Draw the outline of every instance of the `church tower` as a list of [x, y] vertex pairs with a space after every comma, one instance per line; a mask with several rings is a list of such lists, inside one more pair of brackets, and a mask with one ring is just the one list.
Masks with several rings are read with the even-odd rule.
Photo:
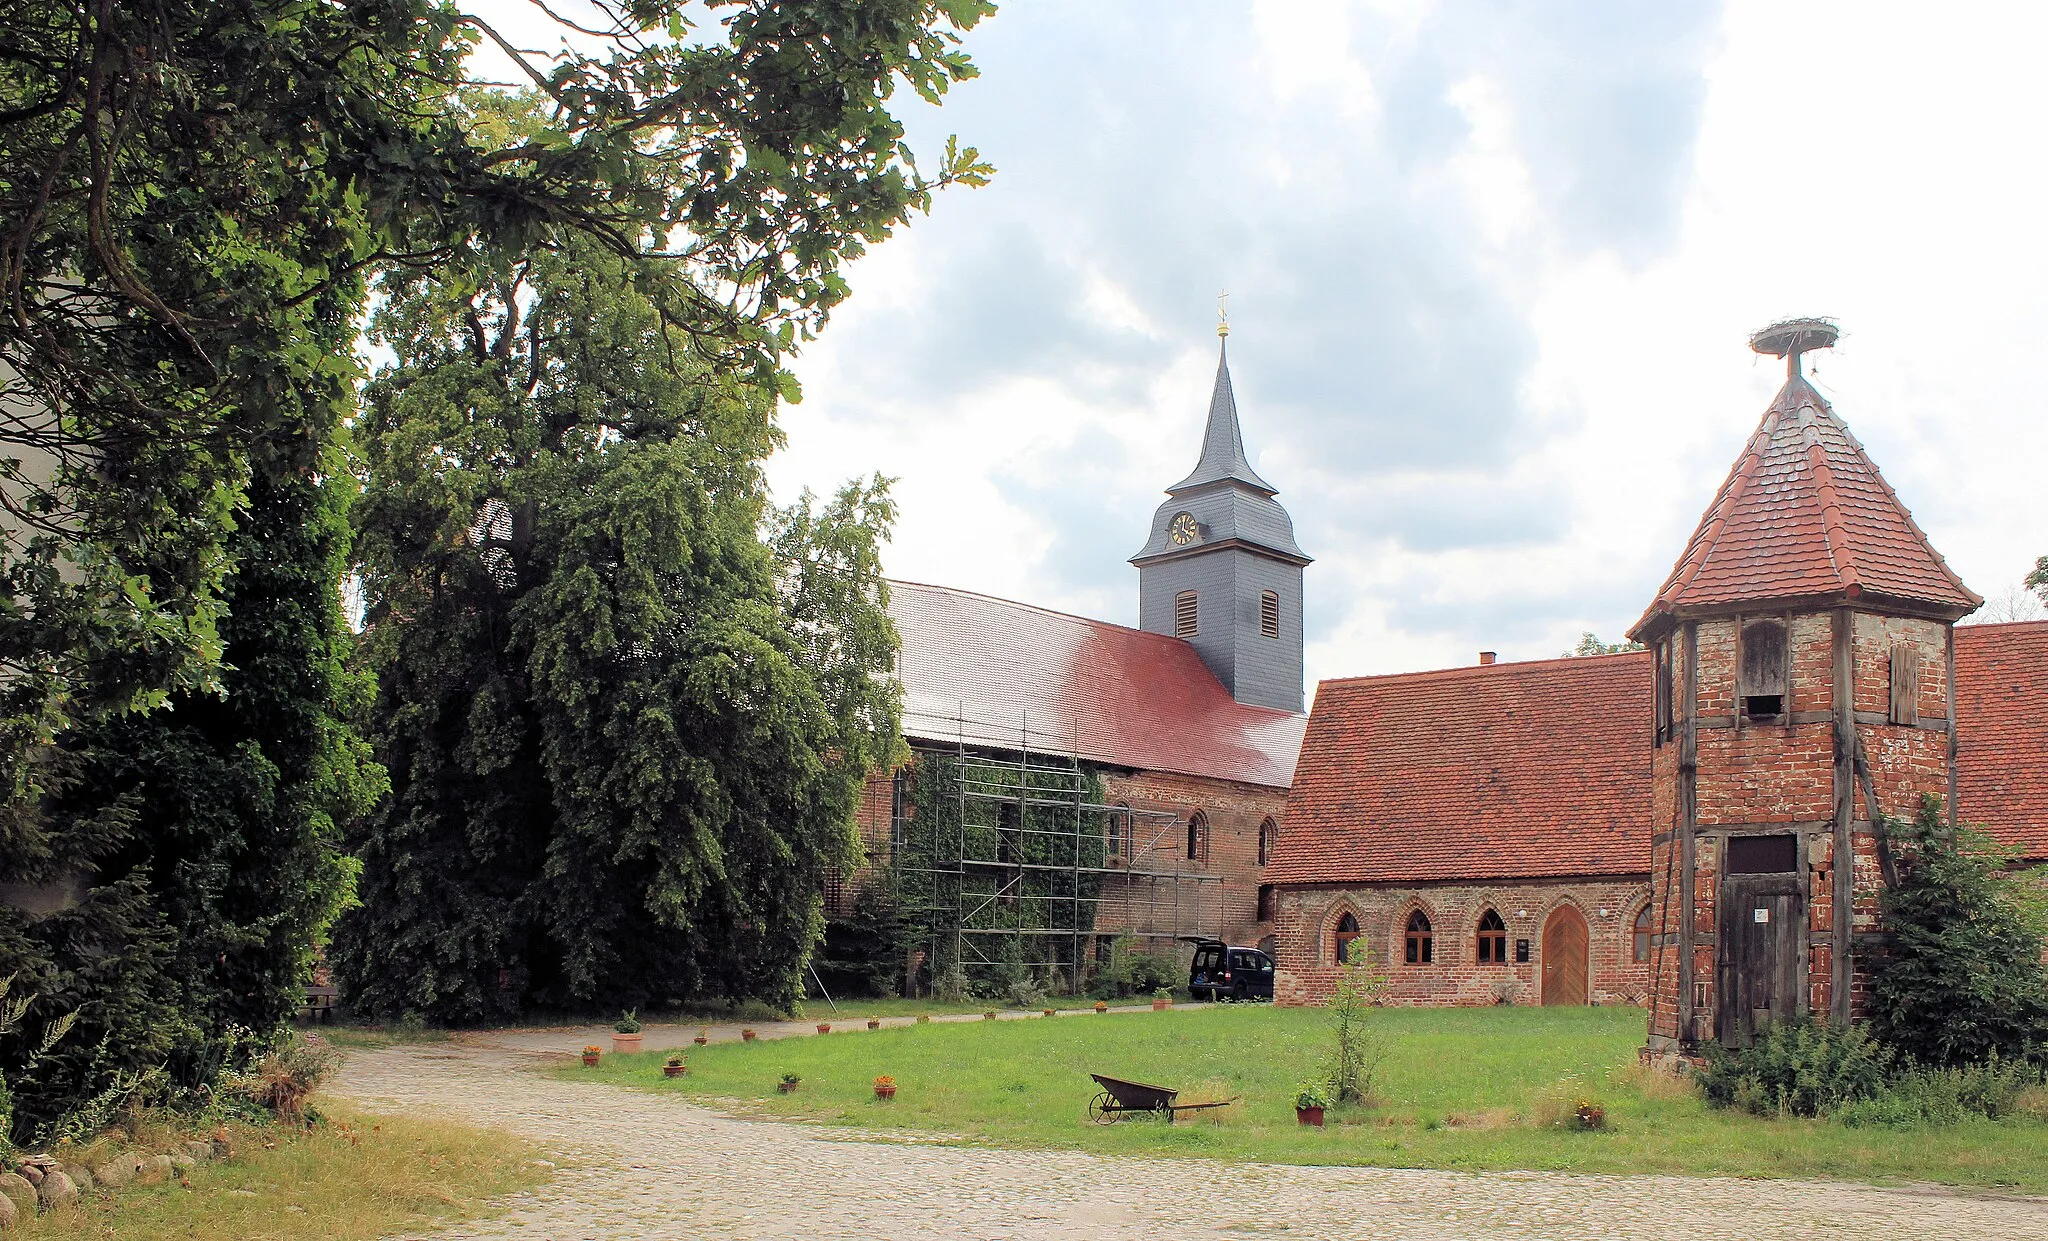
[[[1276, 489], [1256, 475], [1246, 458], [1224, 346], [1219, 345], [1219, 360], [1200, 458], [1193, 472], [1167, 491], [1168, 500], [1157, 509], [1147, 543], [1130, 561], [1140, 572], [1140, 629], [1185, 638], [1238, 701], [1294, 712], [1303, 710], [1303, 653], [1302, 570], [1311, 560], [1295, 543], [1290, 517], [1276, 500]], [[1219, 323], [1219, 337], [1227, 337], [1228, 327]]]
[[1822, 320], [1797, 320], [1765, 328], [1750, 340], [1758, 352], [1787, 358], [1786, 379], [1651, 606], [1630, 633], [1653, 651], [1651, 1051], [1688, 1053], [1706, 1042], [1745, 1046], [1767, 1022], [1813, 1013], [1845, 1024], [1860, 1017], [1882, 886], [1893, 869], [1883, 818], [1910, 818], [1930, 792], [1954, 806], [1954, 622], [1982, 603], [1945, 564], [1853, 435], [1801, 373], [1800, 354], [1834, 344], [1838, 329]]

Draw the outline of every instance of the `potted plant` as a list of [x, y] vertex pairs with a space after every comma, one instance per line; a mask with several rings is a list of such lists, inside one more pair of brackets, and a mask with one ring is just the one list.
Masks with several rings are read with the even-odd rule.
[[916, 1019], [917, 1023], [922, 1024], [929, 1023], [931, 1019], [929, 1014], [919, 1014]]
[[642, 1025], [637, 1017], [636, 1010], [629, 1009], [622, 1013], [620, 1019], [613, 1024], [614, 1033], [612, 1037], [613, 1051], [622, 1054], [639, 1052], [643, 1040]]
[[998, 1020], [998, 1012], [995, 1010], [986, 1010], [984, 1013], [984, 1020], [993, 1021]]
[[671, 1051], [666, 1058], [663, 1067], [663, 1073], [665, 1078], [676, 1078], [687, 1074], [687, 1066], [683, 1054], [679, 1051]]
[[707, 1046], [710, 1040], [708, 1027], [701, 1027], [698, 1035], [693, 1038], [693, 1043], [698, 1046]]
[[892, 1076], [884, 1075], [875, 1078], [873, 1082], [874, 1095], [877, 1099], [886, 1101], [894, 1099], [897, 1087], [895, 1080]]
[[1056, 1016], [1057, 1010], [1052, 1007], [1047, 1007], [1042, 1010], [1042, 1015], [1047, 1018], [1051, 1018]]
[[1295, 1107], [1299, 1124], [1305, 1126], [1323, 1127], [1325, 1110], [1329, 1102], [1323, 1085], [1311, 1082], [1302, 1084], [1297, 1090]]
[[1093, 1006], [1094, 1011], [1099, 1014], [1106, 1014], [1109, 1007], [1105, 1000], [1097, 1000]]
[[867, 1021], [866, 1025], [869, 1030], [878, 1030], [883, 1025], [879, 1017], [870, 1017]]
[[744, 1042], [751, 1042], [756, 1040], [758, 1036], [756, 1031], [751, 1028], [742, 1028], [741, 1034]]
[[1162, 987], [1155, 989], [1152, 995], [1152, 1011], [1163, 1011], [1171, 1007], [1172, 999], [1172, 992], [1167, 988]]
[[594, 1067], [599, 1064], [602, 1051], [601, 1046], [594, 1044], [584, 1045], [582, 1052], [582, 1062], [587, 1067]]
[[816, 1025], [817, 1033], [822, 1035], [831, 1033], [831, 1024], [826, 1022], [821, 1022]]
[[800, 1077], [792, 1072], [785, 1072], [781, 1076], [778, 1086], [779, 1092], [787, 1094], [796, 1092], [800, 1083]]

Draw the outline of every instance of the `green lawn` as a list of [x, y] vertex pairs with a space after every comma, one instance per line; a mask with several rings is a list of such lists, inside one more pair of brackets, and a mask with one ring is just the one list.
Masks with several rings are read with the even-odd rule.
[[[1386, 1046], [1377, 1107], [1333, 1112], [1324, 1131], [1299, 1127], [1292, 1111], [1293, 1086], [1314, 1072], [1327, 1042], [1327, 1014], [1259, 1006], [923, 1025], [687, 1049], [691, 1075], [671, 1082], [660, 1077], [661, 1049], [563, 1069], [563, 1075], [682, 1093], [724, 1106], [860, 1126], [934, 1130], [999, 1144], [1317, 1164], [1846, 1178], [1870, 1181], [1927, 1181], [2048, 1192], [2048, 1125], [1978, 1122], [1947, 1128], [1853, 1130], [1825, 1122], [1773, 1121], [1707, 1109], [1672, 1079], [1634, 1070], [1644, 1019], [1637, 1009], [1389, 1009], [1373, 1014]], [[1088, 1122], [1089, 1072], [1179, 1087], [1184, 1101], [1242, 1095], [1243, 1103], [1166, 1126], [1146, 1117], [1104, 1127]], [[1606, 1105], [1609, 1129], [1576, 1133], [1541, 1123], [1559, 1099], [1588, 1095]], [[897, 1078], [899, 1097], [887, 1104], [872, 1098], [871, 1081], [883, 1073]], [[804, 1079], [793, 1096], [774, 1092], [784, 1071]]]

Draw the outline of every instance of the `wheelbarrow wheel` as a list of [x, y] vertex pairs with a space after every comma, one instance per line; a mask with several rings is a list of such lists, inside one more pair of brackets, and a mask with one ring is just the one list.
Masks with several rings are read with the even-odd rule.
[[1088, 1112], [1090, 1119], [1096, 1123], [1105, 1125], [1114, 1124], [1119, 1118], [1119, 1112], [1112, 1097], [1106, 1090], [1094, 1096], [1088, 1104]]

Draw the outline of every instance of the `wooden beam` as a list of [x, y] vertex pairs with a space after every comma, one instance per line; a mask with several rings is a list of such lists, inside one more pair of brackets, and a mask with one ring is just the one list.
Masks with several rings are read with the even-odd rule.
[[1958, 778], [1957, 774], [1958, 740], [1956, 725], [1956, 668], [1953, 623], [1945, 626], [1945, 695], [1947, 743], [1947, 811], [1951, 835], [1956, 831], [1959, 811], [1957, 805]]
[[1837, 933], [1833, 936], [1831, 1016], [1844, 1025], [1851, 1019], [1851, 985], [1854, 969], [1854, 812], [1856, 796], [1854, 760], [1860, 739], [1856, 717], [1855, 612], [1838, 608], [1834, 617], [1835, 702], [1837, 742], [1834, 782], [1836, 821], [1834, 843], [1836, 860], [1832, 876]]
[[1694, 991], [1694, 931], [1696, 919], [1697, 741], [1696, 727], [1698, 680], [1698, 622], [1689, 620], [1684, 626], [1684, 682], [1681, 704], [1679, 779], [1681, 875], [1680, 884], [1678, 1036], [1681, 1043], [1697, 1043]]

